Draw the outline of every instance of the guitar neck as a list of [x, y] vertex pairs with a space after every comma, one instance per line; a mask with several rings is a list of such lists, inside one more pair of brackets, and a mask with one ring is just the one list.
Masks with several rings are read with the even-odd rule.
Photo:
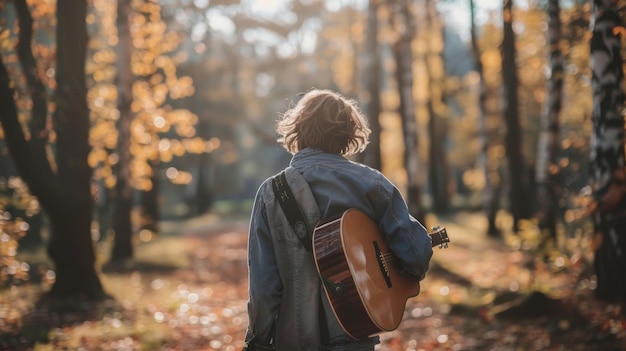
[[439, 227], [435, 227], [433, 228], [434, 232], [429, 234], [432, 244], [433, 247], [437, 246], [442, 247], [448, 247], [448, 244], [450, 241], [445, 228]]

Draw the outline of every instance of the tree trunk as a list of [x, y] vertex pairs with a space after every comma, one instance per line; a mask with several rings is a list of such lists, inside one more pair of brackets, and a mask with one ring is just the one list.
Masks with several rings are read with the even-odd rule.
[[381, 108], [380, 95], [380, 70], [381, 66], [378, 42], [378, 12], [379, 2], [376, 0], [370, 0], [368, 10], [368, 22], [367, 45], [369, 59], [368, 68], [368, 87], [369, 97], [367, 107], [367, 114], [369, 117], [369, 126], [371, 130], [370, 141], [370, 146], [366, 149], [363, 162], [374, 169], [382, 170], [382, 165], [380, 145], [380, 130], [379, 117]]
[[[57, 0], [57, 66], [56, 75], [57, 87], [55, 96], [56, 108], [53, 116], [57, 124], [58, 183], [60, 187], [53, 198], [45, 198], [52, 229], [48, 252], [56, 267], [56, 280], [50, 292], [54, 296], [103, 297], [103, 290], [94, 268], [95, 256], [91, 234], [91, 226], [93, 203], [91, 192], [91, 180], [92, 170], [88, 164], [89, 144], [89, 113], [86, 100], [86, 84], [85, 67], [87, 42], [86, 13], [87, 2], [76, 2], [69, 0]], [[42, 178], [48, 188], [49, 179]]]
[[160, 218], [159, 211], [159, 184], [160, 186], [159, 177], [159, 160], [150, 161], [150, 165], [152, 169], [151, 185], [150, 189], [141, 192], [142, 217], [141, 230], [150, 230], [153, 234], [158, 232], [158, 223]]
[[[443, 103], [443, 71], [440, 76], [434, 76], [436, 70], [432, 69], [434, 63], [438, 60], [444, 61], [442, 52], [429, 45], [426, 54], [426, 70], [428, 77], [429, 97], [427, 101], [427, 109], [429, 116], [428, 131], [429, 129], [429, 168], [428, 173], [433, 212], [440, 213], [446, 212], [449, 206], [448, 181], [448, 171], [447, 160], [445, 151], [446, 137], [446, 120], [435, 110], [436, 100], [442, 105]], [[439, 24], [435, 24], [436, 10], [430, 0], [427, 0], [425, 4], [425, 24], [428, 31], [441, 34], [439, 40], [443, 41], [443, 27]], [[431, 44], [433, 39], [428, 40]]]
[[352, 44], [352, 49], [353, 53], [352, 58], [352, 73], [351, 86], [347, 96], [356, 99], [360, 90], [359, 81], [359, 47], [359, 42], [355, 36], [355, 32], [352, 30], [355, 21], [360, 21], [357, 15], [359, 11], [355, 8], [356, 4], [351, 4], [349, 10], [349, 19], [347, 28], [348, 34], [349, 39]]
[[112, 229], [112, 223], [114, 204], [114, 190], [107, 187], [104, 183], [104, 179], [97, 179], [95, 185], [97, 192], [97, 199], [95, 203], [96, 209], [96, 214], [99, 230], [98, 241], [105, 241]]
[[57, 206], [67, 206], [57, 211], [53, 211], [54, 215], [50, 215], [51, 234], [51, 241], [48, 248], [48, 252], [56, 267], [56, 280], [50, 292], [50, 296], [61, 297], [100, 299], [105, 297], [99, 278], [94, 269], [95, 257], [90, 234], [91, 218], [91, 208], [84, 198], [83, 201], [68, 201], [64, 204], [57, 204]]
[[436, 213], [445, 213], [449, 208], [449, 200], [450, 196], [448, 190], [449, 173], [445, 149], [445, 145], [447, 134], [447, 121], [438, 116], [433, 107], [433, 101], [428, 101], [428, 107], [430, 118], [428, 126], [430, 138], [429, 159], [429, 172], [428, 170], [430, 190], [432, 198], [432, 211]]
[[[55, 118], [57, 122], [57, 168], [53, 169], [47, 158], [47, 139], [39, 136], [27, 138], [19, 121], [11, 80], [4, 64], [0, 65], [0, 118], [9, 150], [22, 179], [27, 183], [32, 194], [37, 197], [51, 223], [51, 232], [48, 249], [48, 253], [55, 266], [56, 280], [49, 292], [50, 297], [101, 299], [105, 295], [94, 267], [95, 257], [91, 236], [92, 201], [90, 188], [91, 170], [86, 162], [89, 149], [88, 137], [89, 119], [86, 101], [85, 66], [87, 35], [85, 19], [86, 15], [86, 3], [74, 4], [67, 0], [60, 0], [57, 4], [57, 82]], [[35, 115], [31, 118], [40, 120], [32, 122], [41, 126], [47, 115]]]
[[507, 129], [505, 141], [505, 149], [507, 154], [510, 184], [509, 195], [509, 205], [513, 218], [513, 230], [517, 233], [519, 221], [530, 217], [531, 207], [529, 199], [529, 179], [521, 149], [521, 129], [519, 120], [518, 101], [518, 79], [516, 63], [515, 37], [512, 26], [513, 22], [513, 7], [512, 0], [504, 0], [503, 13], [503, 27], [504, 35], [502, 43], [502, 64], [503, 84], [505, 92], [505, 102], [504, 117]]
[[19, 36], [18, 53], [20, 63], [27, 82], [29, 95], [32, 101], [32, 108], [31, 112], [32, 116], [30, 120], [29, 127], [30, 132], [33, 137], [43, 139], [47, 144], [47, 119], [47, 100], [45, 87], [39, 76], [35, 60], [32, 51], [33, 25], [33, 20], [27, 5], [26, 0], [17, 0], [15, 3], [18, 14], [20, 26]]
[[41, 247], [43, 245], [44, 241], [42, 237], [42, 231], [44, 228], [44, 213], [40, 211], [31, 216], [25, 215], [25, 219], [29, 226], [27, 231], [25, 235], [19, 240], [20, 248], [33, 249]]
[[419, 182], [419, 159], [418, 150], [419, 146], [413, 94], [413, 71], [412, 66], [413, 60], [412, 49], [411, 45], [415, 29], [412, 23], [412, 18], [407, 1], [403, 1], [402, 5], [396, 16], [401, 15], [405, 30], [394, 44], [393, 51], [396, 63], [396, 75], [399, 97], [399, 110], [402, 122], [402, 129], [405, 149], [404, 156], [404, 164], [407, 175], [407, 188], [406, 199], [409, 211], [414, 217], [424, 223], [425, 216], [421, 201], [421, 188]]
[[132, 211], [132, 194], [130, 165], [132, 156], [130, 152], [131, 134], [131, 126], [133, 115], [131, 108], [133, 76], [131, 68], [131, 50], [132, 46], [129, 20], [131, 4], [127, 1], [119, 0], [117, 12], [117, 24], [119, 40], [118, 45], [117, 77], [118, 95], [118, 106], [120, 114], [117, 127], [118, 131], [117, 151], [118, 155], [116, 186], [113, 219], [113, 228], [115, 235], [110, 261], [115, 263], [132, 259], [133, 255], [131, 209]]
[[[203, 214], [209, 211], [213, 204], [213, 198], [211, 192], [209, 181], [207, 179], [210, 174], [210, 165], [213, 163], [212, 154], [204, 152], [199, 155], [199, 161], [198, 165], [199, 169], [198, 176], [197, 208], [198, 214]], [[209, 140], [211, 128], [209, 121], [201, 121], [198, 128], [199, 135], [205, 140]]]
[[[188, 185], [187, 196], [189, 203], [190, 210], [189, 212], [190, 216], [196, 216], [201, 215], [209, 211], [212, 205], [212, 199], [210, 187], [207, 178], [210, 173], [209, 168], [212, 162], [210, 153], [205, 152], [191, 156], [193, 160], [192, 165], [192, 182]], [[198, 136], [204, 140], [210, 140], [210, 124], [207, 120], [200, 119], [197, 128]]]
[[[32, 102], [31, 117], [29, 121], [29, 130], [32, 138], [35, 138], [44, 145], [48, 143], [48, 135], [47, 100], [46, 91], [43, 83], [39, 77], [35, 60], [32, 50], [33, 26], [33, 20], [27, 4], [25, 0], [17, 0], [15, 3], [20, 25], [19, 38], [17, 49], [19, 60], [26, 79], [27, 89]], [[28, 247], [37, 247], [43, 243], [41, 232], [43, 225], [43, 213], [38, 213], [28, 219], [29, 229], [24, 237], [19, 242]]]
[[593, 191], [593, 198], [597, 205], [593, 216], [595, 235], [595, 252], [594, 265], [597, 278], [597, 288], [595, 292], [597, 298], [608, 301], [626, 301], [626, 225], [626, 184], [624, 144], [624, 118], [622, 114], [624, 102], [624, 94], [622, 86], [624, 80], [620, 32], [615, 29], [623, 26], [616, 2], [608, 0], [594, 2], [593, 21], [591, 45], [591, 59], [593, 98], [593, 110], [592, 114], [593, 128], [591, 140], [591, 184]]
[[561, 110], [563, 85], [563, 56], [560, 47], [561, 33], [560, 8], [558, 0], [550, 0], [548, 10], [549, 24], [550, 56], [551, 74], [548, 82], [549, 90], [549, 102], [542, 120], [536, 167], [536, 180], [538, 185], [537, 202], [539, 209], [539, 227], [551, 240], [556, 240], [556, 225], [557, 221], [559, 185], [558, 158], [560, 135], [559, 115]]
[[479, 132], [481, 144], [481, 150], [479, 156], [479, 164], [483, 171], [485, 179], [485, 183], [483, 191], [483, 209], [486, 215], [488, 224], [487, 235], [498, 238], [501, 234], [496, 226], [496, 215], [499, 208], [498, 203], [501, 186], [500, 178], [498, 174], [498, 166], [491, 163], [488, 156], [489, 144], [489, 136], [487, 131], [486, 114], [486, 108], [487, 88], [485, 83], [483, 66], [481, 58], [481, 52], [478, 45], [476, 29], [475, 6], [473, 0], [470, 0], [470, 16], [471, 32], [470, 30], [472, 51], [475, 64], [475, 68], [479, 77], [479, 97], [478, 102], [480, 127]]

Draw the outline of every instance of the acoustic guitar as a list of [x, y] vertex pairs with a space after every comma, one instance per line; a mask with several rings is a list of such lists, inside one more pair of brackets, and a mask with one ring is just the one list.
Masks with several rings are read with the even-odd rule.
[[[375, 222], [362, 212], [356, 209], [349, 209], [338, 216], [321, 222], [315, 226], [312, 239], [314, 259], [333, 312], [345, 332], [354, 339], [360, 339], [383, 332], [395, 330], [400, 324], [408, 298], [416, 296], [420, 293], [420, 282], [402, 271], [397, 262], [397, 258], [389, 249]], [[446, 247], [450, 241], [445, 228], [435, 227], [430, 235], [433, 246]]]

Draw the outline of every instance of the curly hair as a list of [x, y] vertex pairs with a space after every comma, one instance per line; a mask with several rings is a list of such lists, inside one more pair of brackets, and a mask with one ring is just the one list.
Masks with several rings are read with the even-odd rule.
[[298, 103], [283, 114], [277, 123], [276, 130], [281, 137], [277, 140], [291, 154], [308, 147], [344, 156], [352, 155], [363, 151], [369, 142], [370, 131], [367, 120], [358, 107], [355, 101], [344, 97], [340, 94], [326, 89], [313, 89], [304, 94]]

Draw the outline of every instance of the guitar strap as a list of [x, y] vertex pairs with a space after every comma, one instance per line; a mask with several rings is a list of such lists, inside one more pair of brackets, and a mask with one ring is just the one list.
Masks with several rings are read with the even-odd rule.
[[297, 236], [308, 252], [312, 252], [312, 245], [308, 227], [301, 211], [287, 182], [285, 171], [283, 171], [272, 179], [272, 183], [273, 189], [281, 207], [290, 224], [294, 230]]
[[[275, 195], [284, 213], [293, 229], [307, 251], [312, 252], [312, 239], [306, 222], [299, 206], [287, 182], [285, 171], [284, 170], [272, 178], [272, 184]], [[320, 329], [321, 337], [324, 342], [328, 342], [330, 338], [327, 321], [324, 317], [325, 313], [322, 300], [320, 300], [319, 310], [320, 320]], [[341, 295], [344, 291], [343, 283], [333, 283], [325, 277], [320, 274], [319, 276], [326, 289], [335, 295]]]
[[[272, 184], [275, 195], [284, 213], [293, 229], [307, 251], [312, 252], [312, 240], [309, 229], [299, 206], [288, 184], [284, 170], [280, 173], [272, 178]], [[333, 283], [325, 277], [320, 274], [320, 278], [330, 293], [336, 296], [342, 295], [345, 290], [343, 283]]]

